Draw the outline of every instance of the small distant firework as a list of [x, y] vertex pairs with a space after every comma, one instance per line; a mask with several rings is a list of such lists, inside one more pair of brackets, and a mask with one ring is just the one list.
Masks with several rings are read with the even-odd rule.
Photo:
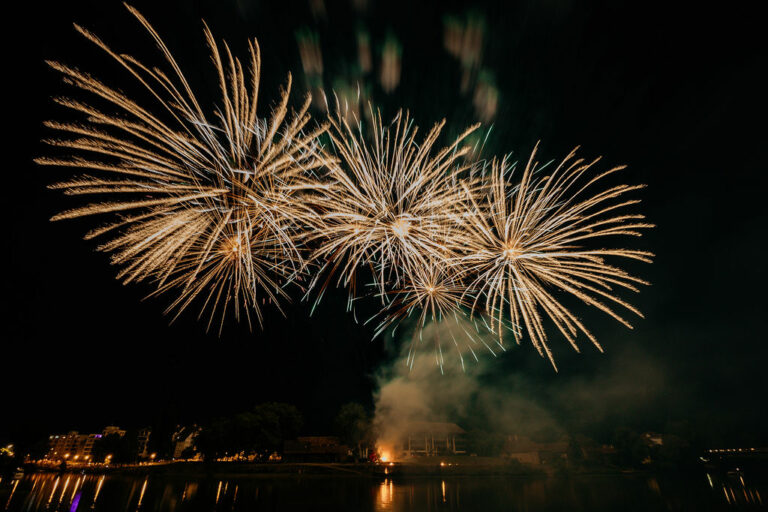
[[467, 296], [467, 290], [465, 285], [458, 277], [454, 269], [449, 266], [446, 258], [436, 257], [430, 257], [421, 265], [409, 267], [405, 273], [400, 286], [392, 293], [397, 296], [397, 300], [393, 301], [385, 311], [389, 314], [386, 320], [379, 327], [380, 331], [402, 318], [409, 316], [414, 313], [418, 314], [417, 326], [420, 330], [429, 322], [438, 322], [456, 315], [464, 316], [466, 308], [472, 305]]
[[492, 121], [496, 113], [498, 107], [499, 91], [494, 82], [492, 74], [486, 71], [480, 71], [478, 80], [473, 97], [473, 103], [477, 116], [482, 122], [487, 123]]
[[301, 29], [296, 31], [296, 38], [299, 49], [301, 62], [305, 75], [310, 79], [314, 77], [322, 77], [323, 71], [323, 61], [319, 41], [319, 37], [318, 33], [309, 29]]
[[328, 166], [325, 188], [312, 200], [320, 218], [321, 228], [309, 235], [307, 243], [316, 246], [312, 259], [320, 264], [322, 270], [313, 278], [313, 287], [324, 274], [338, 274], [338, 283], [350, 287], [354, 297], [356, 272], [359, 267], [368, 266], [376, 277], [378, 291], [384, 296], [393, 287], [398, 287], [403, 274], [425, 265], [431, 258], [445, 256], [447, 233], [455, 224], [454, 209], [464, 195], [456, 180], [469, 167], [460, 160], [469, 147], [459, 147], [464, 138], [476, 128], [471, 128], [459, 136], [448, 146], [438, 150], [434, 147], [445, 122], [437, 123], [419, 143], [416, 137], [417, 131], [408, 115], [400, 112], [389, 125], [383, 125], [380, 113], [371, 111], [370, 136], [372, 144], [368, 144], [361, 124], [353, 127], [338, 107], [335, 118], [331, 120], [331, 146], [341, 163]]
[[314, 107], [322, 111], [325, 106], [323, 99], [323, 62], [318, 33], [307, 28], [304, 28], [296, 31], [296, 38], [303, 70], [308, 90], [311, 91]]
[[361, 28], [357, 32], [358, 62], [361, 72], [365, 74], [370, 72], [373, 66], [372, 59], [370, 37], [369, 33], [365, 30]]
[[[377, 327], [375, 337], [407, 318], [415, 318], [415, 334], [412, 338], [408, 353], [407, 364], [412, 365], [418, 352], [417, 342], [422, 343], [425, 331], [434, 344], [436, 362], [442, 370], [445, 360], [444, 343], [454, 347], [463, 369], [465, 353], [478, 361], [477, 350], [482, 348], [494, 355], [504, 350], [504, 345], [493, 332], [488, 322], [488, 315], [481, 307], [477, 308], [471, 299], [472, 293], [447, 258], [435, 257], [429, 259], [422, 265], [412, 267], [405, 271], [399, 286], [390, 292], [391, 301], [384, 305], [377, 316], [382, 318]], [[504, 322], [506, 328], [513, 328]]]
[[304, 265], [293, 237], [307, 212], [298, 199], [308, 172], [328, 164], [315, 139], [327, 126], [322, 126], [310, 133], [302, 132], [309, 121], [309, 98], [299, 111], [288, 117], [289, 74], [287, 87], [268, 120], [256, 115], [261, 63], [257, 41], [249, 44], [250, 64], [247, 74], [225, 43], [223, 55], [207, 26], [204, 30], [221, 89], [222, 103], [212, 120], [206, 116], [170, 51], [140, 12], [128, 7], [156, 42], [171, 69], [171, 74], [143, 65], [133, 57], [113, 51], [95, 35], [76, 25], [76, 29], [120, 64], [152, 94], [169, 117], [169, 124], [119, 91], [76, 69], [56, 62], [48, 63], [70, 84], [115, 107], [121, 114], [110, 114], [94, 106], [64, 97], [56, 100], [62, 105], [88, 116], [84, 123], [47, 122], [47, 126], [70, 136], [48, 141], [53, 146], [69, 149], [86, 156], [36, 159], [39, 164], [92, 170], [103, 176], [85, 175], [51, 186], [69, 195], [120, 195], [128, 199], [95, 203], [58, 214], [52, 220], [118, 213], [118, 219], [86, 234], [87, 239], [109, 234], [114, 237], [98, 248], [113, 253], [112, 262], [122, 267], [118, 275], [124, 282], [153, 280], [159, 292], [175, 290], [179, 295], [169, 308], [182, 311], [198, 296], [203, 303], [201, 312], [210, 311], [209, 325], [219, 309], [222, 321], [230, 305], [238, 318], [242, 310], [250, 323], [253, 312], [261, 323], [261, 302], [287, 298], [283, 288]]
[[482, 15], [474, 12], [469, 12], [464, 19], [448, 15], [444, 20], [444, 46], [450, 55], [459, 60], [462, 70], [461, 92], [468, 92], [474, 74], [481, 63], [485, 28], [485, 21]]
[[396, 37], [392, 34], [388, 34], [383, 45], [380, 78], [381, 85], [384, 92], [389, 93], [393, 92], [397, 87], [400, 81], [402, 48]]
[[626, 194], [642, 187], [621, 185], [593, 191], [605, 178], [624, 168], [618, 167], [590, 176], [589, 171], [599, 159], [588, 163], [571, 153], [549, 174], [538, 168], [534, 149], [518, 185], [512, 186], [508, 181], [514, 167], [503, 161], [493, 161], [485, 193], [467, 190], [471, 205], [462, 219], [463, 233], [460, 238], [464, 253], [453, 262], [459, 276], [467, 278], [467, 288], [473, 296], [473, 308], [484, 302], [486, 311], [492, 318], [492, 327], [501, 337], [504, 315], [515, 326], [524, 327], [537, 351], [555, 365], [543, 325], [544, 318], [548, 317], [575, 350], [579, 350], [575, 340], [579, 331], [586, 335], [598, 349], [603, 350], [597, 340], [581, 321], [552, 294], [551, 289], [559, 289], [604, 312], [630, 328], [630, 323], [614, 311], [615, 304], [641, 317], [638, 310], [617, 296], [614, 287], [638, 292], [638, 286], [648, 283], [607, 262], [607, 258], [627, 258], [650, 263], [653, 255], [649, 252], [625, 249], [591, 249], [584, 244], [617, 236], [641, 236], [641, 230], [651, 227], [640, 214], [620, 213], [626, 208], [640, 203], [639, 199], [625, 199]]
[[443, 43], [446, 50], [450, 55], [456, 58], [460, 57], [463, 41], [463, 27], [461, 21], [454, 16], [445, 16], [443, 21], [444, 29], [443, 35], [444, 35]]

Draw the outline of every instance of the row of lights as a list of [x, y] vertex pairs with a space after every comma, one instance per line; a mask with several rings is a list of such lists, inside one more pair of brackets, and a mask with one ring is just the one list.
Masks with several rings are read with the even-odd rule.
[[753, 452], [758, 450], [755, 448], [734, 448], [732, 449], [711, 449], [707, 451], [710, 453], [720, 453], [741, 452], [748, 452], [752, 451]]

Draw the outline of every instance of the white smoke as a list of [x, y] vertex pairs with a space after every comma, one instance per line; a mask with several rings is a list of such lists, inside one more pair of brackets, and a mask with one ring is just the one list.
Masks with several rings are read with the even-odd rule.
[[[509, 372], [503, 358], [522, 357], [522, 350], [534, 350], [529, 346], [514, 347], [511, 351], [497, 358], [485, 346], [498, 349], [497, 340], [491, 335], [478, 335], [475, 327], [468, 322], [450, 322], [426, 326], [423, 332], [412, 334], [411, 343], [404, 343], [401, 352], [391, 365], [381, 370], [377, 376], [378, 390], [375, 395], [375, 424], [380, 445], [393, 448], [413, 422], [453, 422], [464, 428], [475, 428], [486, 432], [555, 438], [573, 429], [589, 428], [601, 422], [608, 423], [611, 429], [619, 425], [614, 423], [623, 419], [642, 417], [643, 413], [656, 406], [669, 386], [663, 364], [637, 348], [626, 347], [616, 355], [606, 359], [604, 366], [591, 375], [579, 374], [569, 377], [553, 373], [551, 378], [538, 379], [522, 368]], [[544, 358], [540, 363], [545, 366], [549, 364]]]

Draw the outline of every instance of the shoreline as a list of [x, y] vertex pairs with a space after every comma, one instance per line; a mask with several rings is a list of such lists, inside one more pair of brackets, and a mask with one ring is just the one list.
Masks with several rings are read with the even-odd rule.
[[145, 475], [219, 477], [257, 476], [263, 477], [316, 476], [329, 476], [347, 478], [372, 478], [449, 477], [476, 476], [498, 476], [528, 478], [540, 478], [556, 476], [589, 476], [616, 475], [639, 476], [653, 473], [652, 471], [636, 470], [624, 470], [608, 467], [568, 469], [564, 468], [542, 467], [497, 462], [492, 464], [452, 462], [440, 464], [440, 462], [400, 462], [384, 464], [360, 463], [305, 463], [201, 462], [188, 462], [184, 461], [147, 465], [105, 466], [84, 466], [68, 467], [65, 471], [55, 467], [33, 465], [28, 466], [32, 471], [43, 473], [80, 473], [100, 475]]

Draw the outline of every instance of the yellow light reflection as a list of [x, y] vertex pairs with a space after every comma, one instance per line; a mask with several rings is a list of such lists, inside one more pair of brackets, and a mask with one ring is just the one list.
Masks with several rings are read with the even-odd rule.
[[215, 503], [218, 504], [220, 497], [222, 486], [222, 481], [219, 481], [219, 482], [216, 495]]
[[379, 503], [383, 506], [387, 506], [391, 504], [393, 499], [393, 483], [390, 479], [386, 479], [380, 484], [379, 495]]
[[47, 508], [48, 506], [49, 508], [53, 498], [59, 483], [60, 479], [61, 478], [57, 476], [50, 494], [49, 498], [47, 502]]
[[148, 481], [148, 477], [146, 477], [143, 483], [140, 494], [137, 506], [137, 511], [141, 507], [145, 493], [147, 487]]
[[10, 505], [12, 499], [14, 495], [16, 489], [20, 481], [20, 479], [16, 479], [14, 482], [11, 492], [8, 499], [6, 503], [5, 509], [8, 509]]
[[66, 492], [69, 482], [71, 477], [69, 475], [66, 479], [60, 495], [59, 502], [57, 503], [61, 504], [64, 496]]
[[72, 490], [69, 500], [69, 503], [73, 501], [77, 491], [84, 477], [85, 476], [81, 476], [75, 483]]
[[106, 476], [102, 475], [99, 480], [97, 484], [97, 486], [93, 500], [92, 504], [92, 508], [95, 507], [96, 502], [99, 496], [105, 477]]

